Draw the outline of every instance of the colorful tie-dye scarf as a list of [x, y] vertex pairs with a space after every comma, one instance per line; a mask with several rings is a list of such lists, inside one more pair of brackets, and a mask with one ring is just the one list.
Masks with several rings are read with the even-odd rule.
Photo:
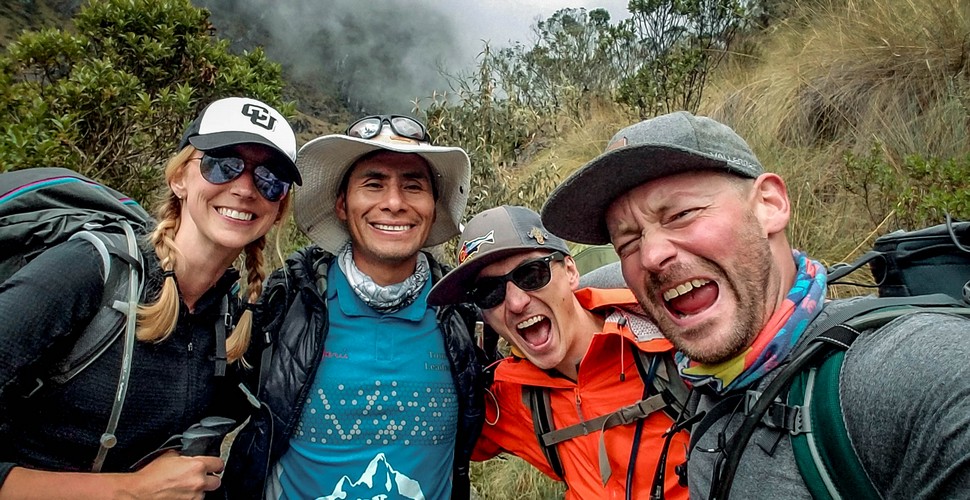
[[696, 386], [708, 384], [718, 393], [722, 394], [752, 385], [786, 358], [808, 325], [814, 318], [817, 309], [824, 300], [826, 289], [826, 270], [820, 263], [808, 259], [806, 255], [798, 251], [792, 251], [797, 265], [796, 281], [781, 306], [777, 309], [751, 345], [735, 358], [715, 365], [707, 365], [690, 361], [681, 352], [676, 355], [681, 376]]

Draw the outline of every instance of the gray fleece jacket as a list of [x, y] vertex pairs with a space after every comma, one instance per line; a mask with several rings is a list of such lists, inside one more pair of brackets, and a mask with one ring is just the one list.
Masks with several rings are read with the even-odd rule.
[[[913, 499], [970, 498], [970, 320], [942, 314], [919, 313], [901, 317], [876, 330], [863, 333], [849, 349], [842, 367], [840, 398], [848, 433], [862, 464], [876, 489], [887, 499]], [[759, 426], [745, 449], [731, 491], [731, 499], [807, 499], [811, 497], [797, 467], [788, 435]], [[691, 499], [709, 498], [719, 432], [729, 439], [740, 425], [742, 407], [739, 412], [722, 417], [701, 436], [690, 453], [688, 479]], [[709, 409], [721, 399], [715, 396], [703, 395], [698, 410]], [[758, 389], [763, 390], [772, 378], [771, 374], [759, 383]], [[838, 307], [840, 300], [826, 305], [826, 313]]]

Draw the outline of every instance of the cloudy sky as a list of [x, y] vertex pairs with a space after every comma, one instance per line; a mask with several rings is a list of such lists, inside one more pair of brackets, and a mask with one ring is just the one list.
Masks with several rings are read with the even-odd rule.
[[247, 48], [252, 40], [263, 44], [269, 56], [283, 64], [286, 79], [318, 87], [342, 98], [358, 113], [406, 113], [411, 111], [411, 100], [429, 97], [434, 90], [449, 88], [443, 73], [452, 76], [473, 69], [484, 40], [494, 49], [509, 47], [513, 41], [533, 42], [532, 26], [563, 8], [608, 9], [614, 22], [628, 17], [627, 0], [381, 0], [366, 2], [359, 0], [276, 0], [270, 4], [262, 0], [197, 0], [198, 4], [210, 9], [217, 32]]
[[627, 9], [628, 0], [429, 0], [428, 4], [442, 6], [447, 5], [463, 43], [467, 44], [466, 51], [473, 57], [481, 48], [481, 40], [490, 40], [493, 46], [509, 46], [509, 40], [528, 41], [532, 32], [531, 27], [537, 19], [545, 20], [561, 8], [584, 8], [588, 11], [598, 8], [606, 8], [614, 22], [629, 17]]

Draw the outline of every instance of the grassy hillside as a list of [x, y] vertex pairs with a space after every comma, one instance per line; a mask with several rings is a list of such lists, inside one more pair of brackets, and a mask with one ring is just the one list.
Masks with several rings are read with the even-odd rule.
[[[712, 116], [734, 127], [749, 143], [768, 170], [781, 174], [787, 181], [796, 212], [789, 233], [795, 245], [831, 263], [853, 257], [870, 244], [875, 236], [896, 229], [942, 222], [942, 213], [921, 213], [908, 206], [934, 193], [917, 191], [921, 182], [959, 197], [949, 209], [963, 218], [970, 216], [966, 201], [970, 176], [970, 110], [970, 42], [970, 3], [963, 0], [803, 0], [789, 2], [789, 17], [777, 21], [761, 33], [749, 34], [732, 48], [732, 55], [710, 80], [699, 113]], [[615, 106], [598, 106], [589, 121], [575, 127], [521, 170], [523, 174], [549, 168], [563, 177], [600, 152], [612, 133], [636, 120]], [[954, 159], [949, 178], [938, 172], [922, 179], [914, 178], [913, 159]]]
[[[902, 191], [888, 191], [876, 181], [861, 189], [860, 171], [848, 167], [845, 157], [878, 157], [886, 161], [884, 174], [900, 176], [899, 188], [905, 188], [907, 156], [962, 159], [964, 167], [970, 148], [968, 94], [970, 3], [960, 0], [798, 1], [792, 17], [781, 22], [753, 44], [749, 54], [738, 54], [713, 83], [702, 111], [733, 124], [749, 141], [767, 167], [787, 178], [796, 214], [790, 233], [795, 244], [829, 260], [843, 260], [869, 244], [870, 234], [932, 221], [932, 217], [899, 216]], [[965, 184], [940, 187], [966, 192]], [[935, 223], [943, 220], [937, 213]]]
[[[731, 124], [749, 143], [767, 169], [785, 177], [795, 211], [789, 231], [793, 244], [828, 264], [849, 260], [866, 250], [877, 236], [896, 229], [943, 222], [943, 213], [907, 214], [909, 201], [939, 196], [920, 185], [930, 186], [956, 198], [950, 209], [965, 220], [970, 214], [965, 201], [970, 194], [970, 4], [962, 0], [821, 0], [789, 2], [788, 17], [736, 44], [731, 57], [710, 80], [700, 112]], [[517, 172], [524, 179], [537, 170], [551, 170], [562, 178], [601, 152], [612, 133], [636, 120], [616, 106], [598, 106], [590, 119], [572, 128]], [[519, 460], [480, 463], [473, 468], [483, 499], [525, 498], [536, 499], [558, 497], [553, 483]], [[931, 168], [926, 177], [916, 178], [921, 158], [953, 159], [949, 172]], [[831, 295], [858, 293], [842, 286]]]

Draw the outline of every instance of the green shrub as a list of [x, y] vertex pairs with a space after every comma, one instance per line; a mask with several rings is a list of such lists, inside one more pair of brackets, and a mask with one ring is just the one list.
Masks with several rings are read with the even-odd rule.
[[921, 155], [911, 154], [899, 161], [895, 161], [885, 153], [881, 144], [874, 144], [867, 155], [845, 154], [845, 174], [842, 179], [843, 185], [847, 191], [862, 198], [871, 220], [877, 223], [887, 218], [895, 218], [895, 228], [913, 229], [942, 222], [947, 213], [958, 219], [967, 219], [970, 215], [970, 155], [954, 158], [925, 158]]
[[742, 2], [735, 0], [631, 0], [628, 5], [632, 17], [618, 26], [619, 31], [628, 33], [622, 40], [626, 40], [627, 50], [636, 56], [636, 65], [630, 74], [624, 74], [616, 94], [617, 102], [632, 107], [642, 119], [679, 110], [697, 111], [707, 79], [723, 58], [737, 31], [747, 23], [747, 15]]
[[[82, 8], [74, 19], [75, 30], [51, 29], [24, 32], [0, 58], [0, 171], [41, 166], [62, 166], [101, 180], [144, 203], [159, 183], [164, 161], [173, 154], [183, 127], [211, 100], [232, 95], [255, 97], [279, 106], [283, 84], [279, 65], [268, 60], [261, 49], [239, 55], [229, 54], [227, 41], [215, 39], [207, 10], [193, 7], [189, 0], [93, 0]], [[281, 106], [283, 114], [292, 114], [293, 106]]]

